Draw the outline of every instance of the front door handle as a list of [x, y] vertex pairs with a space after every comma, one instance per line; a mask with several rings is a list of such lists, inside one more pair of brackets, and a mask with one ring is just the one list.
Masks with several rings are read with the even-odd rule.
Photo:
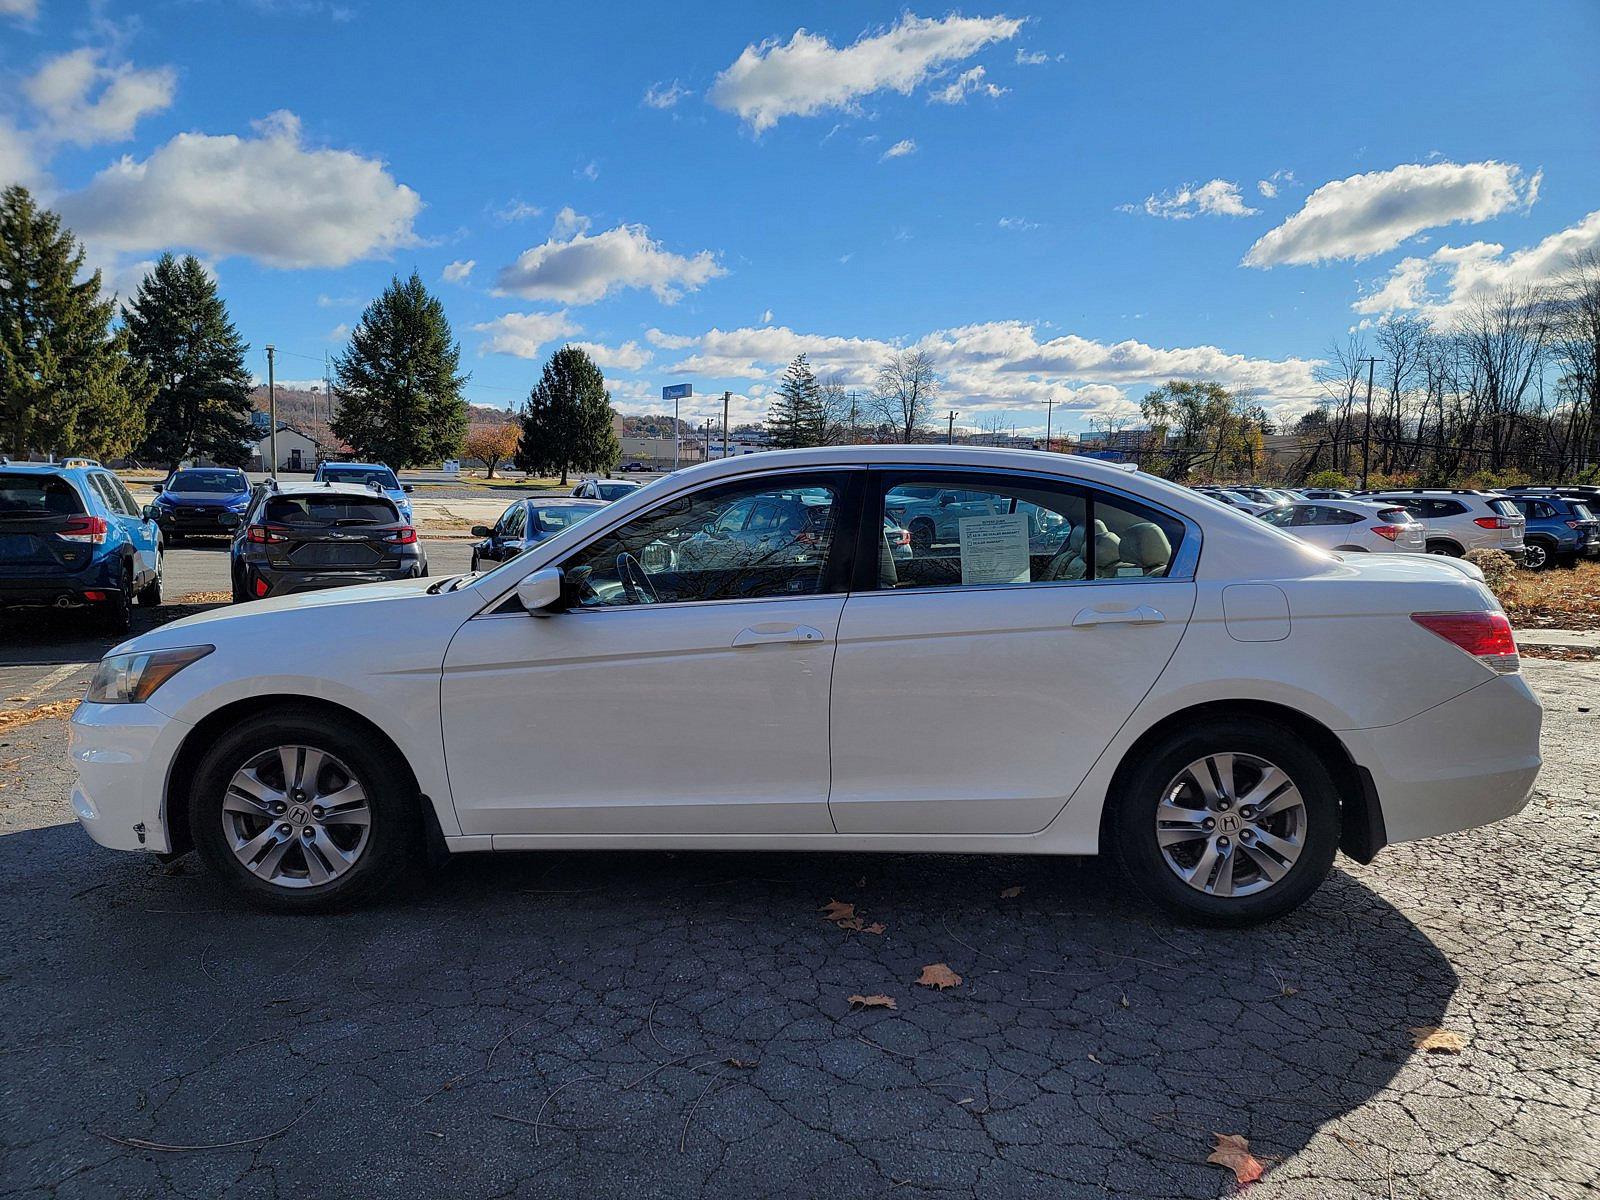
[[1093, 627], [1105, 624], [1136, 624], [1140, 625], [1161, 623], [1165, 621], [1164, 613], [1145, 604], [1135, 608], [1126, 610], [1105, 610], [1094, 608], [1084, 608], [1077, 613], [1072, 622], [1072, 627]]
[[740, 631], [731, 642], [734, 648], [773, 644], [819, 642], [825, 640], [821, 630], [807, 625], [800, 625], [776, 630], [764, 627], [748, 627]]

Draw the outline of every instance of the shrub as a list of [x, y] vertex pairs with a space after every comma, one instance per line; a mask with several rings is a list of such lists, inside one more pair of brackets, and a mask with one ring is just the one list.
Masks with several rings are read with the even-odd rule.
[[1324, 470], [1311, 475], [1306, 479], [1304, 485], [1308, 488], [1319, 490], [1348, 490], [1353, 486], [1348, 477], [1338, 471], [1330, 470]]
[[1516, 579], [1516, 563], [1508, 554], [1501, 550], [1489, 549], [1477, 549], [1465, 553], [1464, 561], [1474, 564], [1483, 572], [1487, 586], [1498, 597], [1502, 596], [1508, 587]]

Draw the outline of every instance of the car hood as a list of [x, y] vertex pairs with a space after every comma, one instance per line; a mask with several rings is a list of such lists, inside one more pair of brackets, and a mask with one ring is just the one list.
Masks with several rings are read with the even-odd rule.
[[161, 493], [165, 499], [189, 505], [204, 506], [223, 506], [248, 501], [250, 496], [249, 492], [243, 492], [225, 495], [212, 492], [180, 492], [169, 491]]

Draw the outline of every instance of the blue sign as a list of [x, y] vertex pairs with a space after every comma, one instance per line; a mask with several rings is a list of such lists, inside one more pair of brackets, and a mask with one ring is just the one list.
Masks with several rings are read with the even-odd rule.
[[687, 398], [693, 395], [691, 383], [662, 386], [662, 397], [663, 401]]

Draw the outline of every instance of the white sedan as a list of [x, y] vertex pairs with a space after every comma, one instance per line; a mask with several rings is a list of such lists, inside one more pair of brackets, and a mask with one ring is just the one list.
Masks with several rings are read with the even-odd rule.
[[[772, 452], [702, 465], [662, 479], [485, 574], [321, 591], [208, 612], [144, 634], [108, 654], [71, 722], [77, 817], [101, 846], [169, 855], [193, 850], [252, 901], [283, 912], [331, 908], [377, 893], [423, 853], [583, 848], [1115, 854], [1144, 893], [1184, 918], [1243, 925], [1288, 912], [1318, 888], [1339, 849], [1365, 863], [1386, 844], [1471, 828], [1521, 811], [1539, 768], [1540, 708], [1523, 681], [1507, 617], [1470, 567], [1427, 556], [1333, 556], [1182, 487], [1085, 458], [1020, 451], [909, 445]], [[955, 541], [896, 555], [884, 540], [885, 493], [920, 486], [985, 493], [994, 503], [960, 522]], [[676, 548], [738, 500], [754, 500], [749, 551], [707, 564], [680, 557]], [[1039, 540], [1036, 511], [1054, 512], [1052, 543]], [[787, 520], [799, 498], [808, 520]]]
[[1399, 552], [1424, 553], [1426, 549], [1426, 526], [1404, 508], [1388, 503], [1377, 503], [1355, 500], [1301, 501], [1259, 514], [1261, 520], [1289, 532], [1313, 545], [1336, 552]]

